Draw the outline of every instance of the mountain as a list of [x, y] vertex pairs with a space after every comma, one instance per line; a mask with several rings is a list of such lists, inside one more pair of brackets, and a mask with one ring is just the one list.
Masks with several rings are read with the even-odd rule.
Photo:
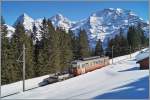
[[[108, 42], [108, 40], [112, 38], [117, 34], [119, 33], [120, 28], [122, 28], [126, 34], [127, 32], [129, 25], [137, 25], [137, 23], [141, 23], [143, 28], [149, 27], [148, 26], [148, 24], [141, 18], [135, 14], [130, 10], [128, 10], [117, 8], [118, 9], [111, 8], [107, 8], [109, 9], [106, 9], [92, 13], [88, 18], [77, 25], [75, 26], [78, 28], [72, 28], [73, 31], [76, 32], [81, 29], [87, 30], [86, 31], [87, 33], [89, 38], [90, 44], [94, 46], [96, 41], [100, 38], [103, 43], [103, 46], [106, 46]], [[125, 37], [127, 35], [125, 34], [124, 34]], [[144, 34], [148, 34], [147, 32]], [[79, 26], [81, 27], [78, 27]]]
[[23, 13], [23, 14], [19, 16], [13, 26], [15, 27], [18, 23], [22, 23], [24, 26], [26, 31], [32, 30], [32, 25], [33, 27], [34, 20], [25, 13]]
[[[57, 14], [49, 18], [52, 22], [53, 26], [56, 28], [58, 27], [63, 29], [67, 31], [68, 33], [68, 30], [72, 30], [77, 36], [79, 32], [79, 31], [84, 29], [87, 33], [89, 38], [90, 45], [93, 47], [98, 39], [102, 39], [101, 40], [103, 43], [103, 47], [106, 47], [109, 39], [114, 38], [116, 34], [118, 34], [120, 30], [121, 27], [125, 33], [124, 36], [128, 35], [126, 34], [129, 26], [132, 25], [137, 25], [137, 23], [141, 23], [143, 29], [144, 29], [146, 37], [147, 35], [148, 37], [149, 29], [149, 23], [145, 21], [133, 12], [130, 10], [123, 9], [117, 8], [108, 8], [99, 11], [93, 12], [88, 18], [75, 22], [71, 21], [67, 18], [65, 17], [61, 14]], [[32, 30], [33, 25], [35, 24], [38, 30], [38, 34], [40, 30], [40, 28], [43, 18], [42, 18], [35, 20], [31, 18], [31, 17], [24, 13], [20, 16], [19, 16], [13, 26], [14, 28], [16, 24], [20, 22], [21, 23], [24, 25], [25, 29], [27, 32], [31, 32]], [[38, 37], [39, 39], [41, 35], [39, 33], [38, 35]]]
[[50, 19], [52, 23], [55, 28], [58, 27], [63, 29], [67, 31], [73, 26], [73, 23], [68, 19], [61, 14], [55, 14], [57, 15], [50, 17], [52, 18], [48, 18]]

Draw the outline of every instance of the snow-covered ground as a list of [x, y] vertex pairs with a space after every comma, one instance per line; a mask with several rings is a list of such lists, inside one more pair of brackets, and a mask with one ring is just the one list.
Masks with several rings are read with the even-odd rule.
[[[23, 90], [22, 86], [23, 82], [22, 81], [18, 81], [18, 82], [13, 83], [1, 86], [1, 97], [2, 97], [13, 94], [21, 92]], [[44, 81], [42, 80], [46, 78], [50, 76], [48, 75], [44, 75], [46, 76], [43, 76], [35, 78], [29, 79], [25, 81], [25, 86], [26, 90], [38, 87], [38, 83], [41, 83], [39, 82]]]
[[[149, 70], [139, 70], [139, 64], [136, 64], [135, 56], [140, 52], [136, 52], [131, 55], [132, 56], [131, 60], [129, 55], [124, 56], [120, 57], [114, 58], [114, 63], [103, 68], [84, 74], [70, 79], [45, 86], [30, 90], [25, 92], [21, 92], [17, 94], [6, 97], [3, 99], [111, 99], [148, 99], [149, 93]], [[17, 82], [14, 86], [15, 83], [7, 85], [2, 86], [2, 94], [5, 95], [12, 92], [16, 91], [21, 91], [22, 89], [21, 84], [22, 86], [21, 82]], [[44, 77], [49, 77], [47, 76], [37, 78], [28, 80], [26, 88], [36, 87], [38, 83], [43, 80]], [[17, 88], [18, 85], [18, 90]]]

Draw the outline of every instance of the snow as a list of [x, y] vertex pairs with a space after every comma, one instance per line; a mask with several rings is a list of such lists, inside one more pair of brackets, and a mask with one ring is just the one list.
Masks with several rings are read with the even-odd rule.
[[9, 25], [5, 24], [7, 28], [8, 33], [6, 37], [11, 38], [14, 32], [15, 32], [15, 28]]
[[[18, 93], [22, 91], [22, 83], [23, 85], [22, 81], [18, 81], [18, 82], [13, 83], [1, 86], [1, 97], [2, 97], [13, 94]], [[50, 76], [48, 75], [44, 75], [46, 76], [43, 76], [35, 78], [29, 79], [25, 81], [25, 88], [28, 89], [34, 88], [38, 87], [38, 83], [42, 82], [42, 80]]]
[[[148, 78], [149, 80], [149, 71], [147, 70], [139, 70], [139, 64], [136, 64], [135, 56], [140, 52], [136, 52], [131, 55], [132, 56], [131, 60], [129, 55], [122, 56], [120, 57], [114, 58], [114, 63], [102, 68], [76, 77], [60, 82], [41, 87], [31, 90], [24, 92], [19, 93], [11, 96], [6, 97], [3, 99], [110, 99], [108, 98], [115, 99], [148, 99], [148, 95], [149, 83]], [[10, 88], [5, 89], [5, 91], [11, 90], [10, 89]], [[110, 62], [111, 64], [111, 59]]]
[[136, 60], [139, 61], [148, 57], [149, 57], [149, 49], [145, 49], [147, 50], [142, 51], [136, 56]]

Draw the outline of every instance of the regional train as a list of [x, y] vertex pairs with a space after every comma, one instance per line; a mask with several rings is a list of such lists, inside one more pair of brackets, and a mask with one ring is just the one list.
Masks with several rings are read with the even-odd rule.
[[89, 72], [103, 67], [109, 64], [109, 57], [105, 57], [95, 56], [94, 57], [84, 58], [80, 60], [76, 60], [71, 62], [70, 73], [74, 75], [75, 76], [76, 76]]

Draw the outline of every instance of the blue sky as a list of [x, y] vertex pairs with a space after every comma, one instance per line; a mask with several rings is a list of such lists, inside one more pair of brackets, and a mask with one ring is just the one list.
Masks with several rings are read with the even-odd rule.
[[130, 9], [145, 20], [148, 20], [148, 1], [141, 1], [129, 2], [109, 1], [105, 2], [103, 1], [99, 1], [91, 2], [93, 1], [88, 2], [80, 1], [69, 2], [65, 1], [61, 2], [55, 1], [35, 1], [24, 1], [20, 2], [16, 1], [4, 1], [6, 2], [2, 2], [2, 14], [7, 24], [11, 25], [14, 23], [18, 16], [22, 14], [22, 13], [26, 13], [30, 16], [35, 19], [39, 18], [44, 17], [48, 18], [58, 13], [60, 13], [65, 16], [69, 19], [73, 21], [81, 20], [82, 19], [86, 18], [93, 12], [104, 9], [105, 8], [115, 8]]

